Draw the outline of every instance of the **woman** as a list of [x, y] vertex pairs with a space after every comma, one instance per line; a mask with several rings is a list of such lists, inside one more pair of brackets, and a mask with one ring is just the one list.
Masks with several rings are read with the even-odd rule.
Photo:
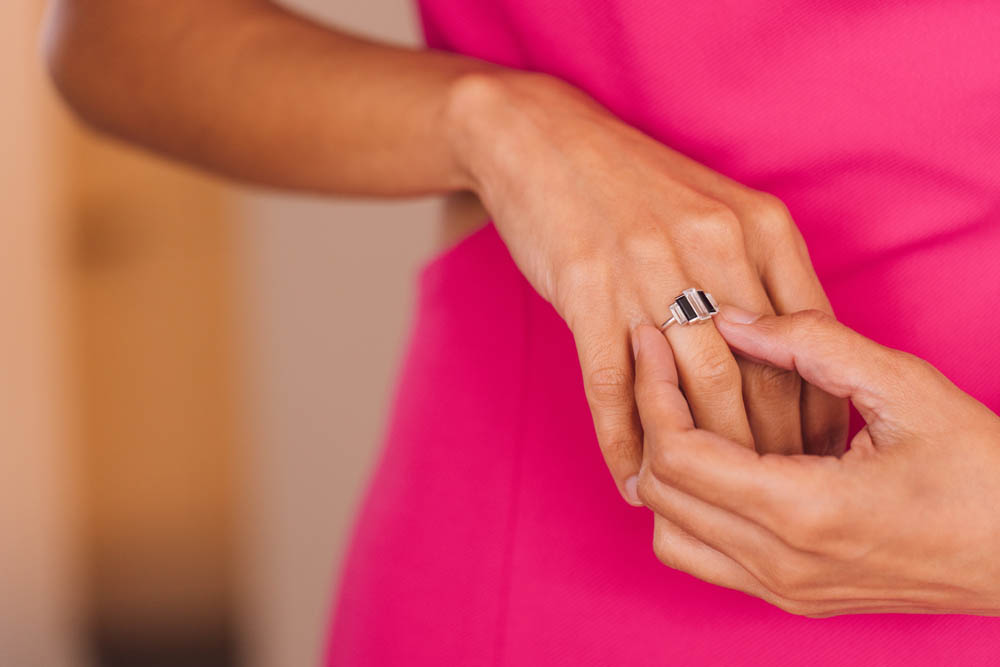
[[[998, 418], [963, 393], [815, 317], [770, 318], [807, 309], [831, 313], [874, 338], [926, 358], [994, 411], [1000, 408], [1000, 375], [985, 342], [995, 341], [1000, 280], [991, 254], [1000, 249], [999, 64], [993, 44], [1000, 12], [989, 4], [899, 3], [844, 7], [797, 3], [506, 2], [421, 0], [428, 51], [399, 49], [317, 26], [262, 1], [60, 0], [49, 17], [48, 61], [60, 90], [81, 117], [104, 131], [241, 180], [322, 192], [391, 197], [453, 192], [446, 226], [459, 242], [422, 271], [417, 318], [384, 452], [358, 523], [329, 642], [329, 664], [754, 664], [772, 661], [979, 664], [1000, 649], [1000, 630], [993, 620], [960, 615], [996, 613], [994, 572], [982, 569], [998, 531], [996, 512], [969, 511], [970, 497], [989, 507], [1000, 464], [990, 453]], [[713, 322], [668, 326], [653, 345], [646, 325], [663, 325], [675, 296], [691, 286], [708, 290], [729, 307]], [[878, 465], [852, 476], [856, 460], [921, 461], [882, 451], [913, 433], [936, 446], [942, 465], [898, 467], [883, 489]], [[918, 498], [930, 498], [963, 549], [911, 530]], [[656, 512], [656, 552], [673, 570], [649, 555], [649, 514], [615, 501], [593, 447], [594, 435], [622, 498]], [[691, 442], [729, 477], [714, 480], [690, 463], [690, 481], [673, 466]], [[846, 444], [848, 395], [877, 426], [860, 431], [850, 455], [836, 459]], [[814, 334], [803, 368], [791, 339], [766, 336], [788, 324]], [[635, 408], [631, 346], [654, 365]], [[884, 353], [879, 372], [840, 378], [835, 365], [858, 367]], [[947, 439], [962, 432], [978, 445], [971, 466]], [[820, 622], [785, 612], [813, 615], [910, 610], [931, 615], [846, 615]], [[827, 520], [830, 507], [879, 520], [842, 524]], [[811, 472], [773, 474], [773, 460]], [[859, 513], [850, 498], [881, 503]]]

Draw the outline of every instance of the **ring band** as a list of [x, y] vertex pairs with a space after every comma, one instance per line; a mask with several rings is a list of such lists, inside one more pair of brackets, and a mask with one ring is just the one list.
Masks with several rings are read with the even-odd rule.
[[684, 325], [689, 323], [711, 319], [718, 311], [718, 305], [711, 294], [695, 288], [690, 288], [683, 291], [670, 306], [671, 317], [662, 324], [659, 328], [664, 331], [671, 324], [677, 324]]

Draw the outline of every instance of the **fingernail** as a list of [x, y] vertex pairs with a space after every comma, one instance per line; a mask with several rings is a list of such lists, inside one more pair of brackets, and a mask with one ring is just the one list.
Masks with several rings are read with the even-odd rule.
[[750, 324], [758, 320], [762, 316], [758, 313], [754, 313], [729, 304], [721, 304], [719, 311], [720, 315], [725, 319], [730, 322], [738, 324]]
[[626, 480], [623, 486], [624, 494], [626, 501], [633, 506], [642, 506], [643, 504], [638, 496], [638, 475], [633, 475]]

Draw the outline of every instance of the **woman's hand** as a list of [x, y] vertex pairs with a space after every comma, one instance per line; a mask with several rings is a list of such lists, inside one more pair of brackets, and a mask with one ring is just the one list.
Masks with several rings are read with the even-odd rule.
[[[583, 94], [547, 76], [507, 70], [487, 62], [440, 51], [398, 48], [316, 24], [274, 4], [247, 0], [177, 0], [167, 3], [55, 0], [47, 19], [46, 58], [56, 86], [80, 117], [105, 132], [241, 180], [315, 192], [377, 196], [406, 196], [474, 190], [483, 200], [521, 270], [568, 322], [575, 336], [601, 445], [620, 489], [636, 503], [634, 486], [641, 455], [627, 334], [630, 325], [666, 320], [668, 303], [684, 288], [697, 285], [728, 301], [767, 312], [828, 307], [801, 240], [781, 203], [726, 179], [625, 126]], [[800, 451], [803, 440], [819, 449], [841, 442], [847, 422], [842, 407], [808, 386], [801, 390], [795, 375], [744, 364], [743, 376], [712, 325], [671, 329], [670, 333], [697, 423], [749, 445], [756, 439], [782, 451]], [[185, 27], [183, 45], [177, 42], [178, 26]]]
[[[669, 149], [623, 123], [570, 86], [541, 75], [495, 73], [468, 77], [457, 84], [448, 113], [456, 153], [522, 273], [567, 322], [576, 340], [587, 396], [604, 456], [625, 498], [638, 505], [634, 486], [641, 459], [641, 435], [634, 403], [628, 329], [640, 323], [661, 324], [669, 317], [668, 306], [683, 289], [694, 286], [713, 292], [717, 299], [773, 314], [812, 308], [830, 312], [830, 306], [812, 268], [803, 240], [784, 206], [777, 199], [741, 185]], [[712, 324], [666, 329], [695, 424], [751, 448], [777, 452], [833, 451], [843, 447], [847, 428], [847, 403], [801, 383], [796, 373], [736, 360]]]
[[723, 305], [718, 329], [736, 351], [780, 368], [798, 371], [805, 380], [838, 396], [849, 397], [867, 422], [843, 457], [759, 455], [726, 438], [695, 428], [679, 388], [669, 346], [654, 328], [636, 330], [637, 366], [636, 394], [645, 434], [645, 455], [639, 488], [642, 499], [656, 514], [654, 548], [662, 562], [710, 582], [747, 592], [793, 613], [814, 616], [875, 612], [1000, 614], [1000, 418], [918, 358], [880, 346], [816, 311], [760, 318]]

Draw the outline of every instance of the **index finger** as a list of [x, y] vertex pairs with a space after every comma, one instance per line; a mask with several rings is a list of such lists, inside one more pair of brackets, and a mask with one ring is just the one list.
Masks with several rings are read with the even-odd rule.
[[830, 505], [828, 490], [833, 487], [834, 478], [830, 476], [840, 464], [840, 459], [807, 455], [759, 454], [721, 436], [698, 428], [665, 440], [647, 441], [644, 460], [655, 478], [660, 482], [717, 507], [750, 520], [782, 537], [788, 527], [804, 517], [813, 516]]
[[643, 460], [658, 481], [717, 507], [765, 526], [777, 534], [783, 534], [783, 528], [807, 502], [824, 502], [812, 492], [824, 486], [820, 482], [829, 465], [840, 460], [800, 455], [760, 454], [736, 442], [703, 429], [696, 429], [679, 384], [669, 344], [661, 333], [652, 327], [640, 326], [633, 331], [636, 374], [635, 398], [645, 435]]

